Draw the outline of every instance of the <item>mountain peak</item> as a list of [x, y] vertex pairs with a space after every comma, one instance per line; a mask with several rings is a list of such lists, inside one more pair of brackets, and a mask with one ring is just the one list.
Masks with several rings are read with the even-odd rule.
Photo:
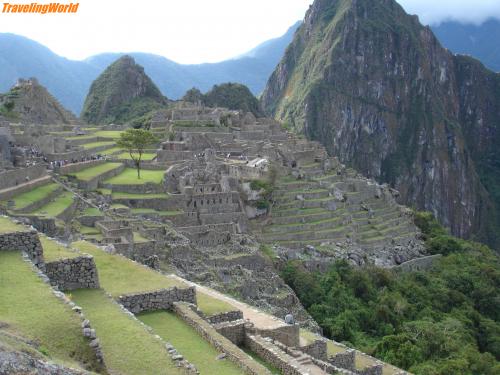
[[82, 113], [82, 118], [89, 123], [127, 122], [167, 103], [167, 100], [153, 82], [146, 74], [143, 67], [139, 65], [135, 62], [134, 58], [128, 55], [124, 55], [119, 58], [106, 69], [92, 84], [86, 99]]

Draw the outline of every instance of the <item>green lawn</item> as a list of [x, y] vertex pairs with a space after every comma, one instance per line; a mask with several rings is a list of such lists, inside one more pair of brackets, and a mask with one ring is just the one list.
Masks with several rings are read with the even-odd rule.
[[55, 198], [50, 202], [44, 206], [30, 213], [30, 214], [43, 216], [54, 217], [58, 216], [60, 214], [72, 204], [74, 200], [74, 196], [72, 192], [65, 191]]
[[137, 177], [137, 173], [136, 169], [132, 168], [125, 168], [122, 173], [105, 181], [105, 183], [111, 184], [122, 185], [135, 185], [149, 183], [161, 184], [165, 172], [162, 170], [141, 170], [140, 174], [142, 178], [138, 179]]
[[120, 135], [124, 132], [122, 131], [112, 131], [100, 130], [102, 131], [98, 131], [93, 134], [95, 136], [109, 138], [116, 140], [120, 138]]
[[88, 168], [76, 173], [72, 174], [76, 179], [84, 181], [89, 181], [98, 176], [109, 171], [117, 168], [121, 166], [121, 163], [105, 163], [94, 167]]
[[103, 216], [103, 212], [97, 208], [93, 207], [88, 207], [83, 211], [83, 215], [88, 216]]
[[100, 151], [99, 154], [104, 155], [110, 155], [115, 154], [123, 151], [124, 150], [118, 147], [114, 147], [103, 151]]
[[[150, 161], [154, 159], [157, 155], [156, 153], [144, 153], [142, 156], [141, 160], [148, 161]], [[116, 156], [120, 159], [133, 160], [128, 152], [125, 152], [118, 155]], [[134, 153], [133, 154], [134, 158], [138, 158], [138, 154]]]
[[135, 193], [117, 192], [113, 192], [112, 195], [112, 199], [153, 199], [162, 198], [166, 199], [170, 197], [170, 195], [163, 193], [145, 194]]
[[69, 307], [55, 297], [49, 288], [35, 273], [29, 264], [22, 260], [21, 253], [17, 252], [1, 251], [0, 256], [0, 321], [9, 325], [4, 329], [12, 333], [23, 336], [40, 344], [40, 350], [52, 359], [74, 367], [81, 367], [83, 363], [92, 365], [95, 359], [86, 339], [82, 336], [79, 317]]
[[51, 184], [44, 185], [36, 188], [30, 191], [18, 195], [12, 199], [14, 202], [14, 209], [21, 209], [26, 207], [35, 202], [39, 201], [52, 193], [59, 188], [59, 185], [55, 183], [49, 183]]
[[59, 244], [54, 240], [50, 239], [43, 235], [39, 235], [40, 240], [43, 248], [45, 262], [50, 262], [62, 259], [73, 258], [79, 256], [80, 254], [65, 247]]
[[56, 217], [59, 215], [73, 203], [74, 198], [72, 193], [68, 191], [65, 191], [60, 195], [53, 201], [44, 206], [39, 209], [30, 213], [32, 214], [41, 216]]
[[92, 323], [92, 327], [96, 330], [104, 356], [106, 365], [111, 373], [136, 375], [165, 374], [182, 374], [181, 370], [176, 368], [169, 356], [162, 342], [158, 340], [136, 321], [121, 310], [119, 306], [108, 298], [102, 290], [79, 290], [72, 293], [73, 299], [82, 308], [85, 315]]
[[140, 314], [138, 318], [153, 329], [155, 333], [173, 345], [189, 362], [193, 363], [202, 374], [214, 374], [223, 375], [244, 374], [243, 370], [227, 359], [221, 360], [215, 359], [220, 353], [211, 345], [200, 336], [192, 327], [188, 325], [174, 313], [165, 311], [157, 311]]
[[175, 286], [182, 287], [186, 286], [184, 283], [165, 276], [148, 268], [142, 266], [123, 257], [107, 253], [90, 243], [81, 241], [71, 244], [80, 251], [93, 255], [98, 269], [100, 284], [102, 288], [115, 297], [122, 294], [142, 292], [156, 290], [164, 288], [171, 288]]
[[88, 150], [91, 149], [103, 146], [114, 146], [115, 144], [115, 142], [109, 141], [102, 141], [98, 142], [94, 142], [85, 144], [82, 145], [84, 149]]
[[28, 227], [25, 226], [21, 224], [15, 224], [10, 218], [2, 216], [0, 216], [0, 233], [6, 233], [22, 231], [28, 231]]
[[[171, 288], [175, 286], [183, 288], [188, 286], [183, 282], [167, 276], [133, 262], [127, 258], [107, 253], [91, 243], [84, 241], [72, 242], [72, 246], [84, 253], [87, 253], [93, 256], [98, 270], [101, 287], [114, 297], [124, 294], [150, 291], [167, 288]], [[197, 297], [198, 307], [208, 316], [223, 312], [235, 310], [235, 308], [226, 302], [214, 298], [202, 293], [198, 292]]]

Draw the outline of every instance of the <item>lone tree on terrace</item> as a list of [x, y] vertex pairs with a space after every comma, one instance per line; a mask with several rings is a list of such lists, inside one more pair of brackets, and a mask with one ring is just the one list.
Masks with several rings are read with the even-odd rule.
[[159, 141], [159, 140], [151, 131], [142, 129], [127, 129], [126, 131], [120, 134], [120, 137], [117, 142], [117, 146], [123, 149], [127, 150], [136, 167], [137, 171], [137, 178], [140, 179], [140, 175], [141, 163], [142, 156], [146, 148]]

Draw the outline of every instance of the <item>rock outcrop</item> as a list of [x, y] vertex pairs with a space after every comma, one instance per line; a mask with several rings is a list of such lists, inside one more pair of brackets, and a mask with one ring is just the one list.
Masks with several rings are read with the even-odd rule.
[[495, 214], [500, 206], [500, 150], [494, 146], [500, 144], [500, 75], [489, 71], [473, 58], [454, 55], [442, 47], [429, 28], [421, 25], [417, 17], [408, 15], [394, 0], [316, 0], [307, 13], [305, 19], [280, 63], [270, 78], [261, 99], [264, 109], [312, 139], [321, 141], [330, 153], [370, 177], [389, 183], [400, 191], [400, 202], [433, 212], [455, 235], [480, 239], [499, 249], [500, 220]]
[[84, 104], [82, 112], [82, 119], [89, 123], [96, 124], [104, 124], [112, 122], [124, 123], [130, 120], [141, 116], [154, 109], [156, 109], [167, 103], [167, 99], [162, 94], [153, 82], [146, 74], [143, 67], [135, 63], [135, 60], [129, 56], [123, 56], [108, 67], [92, 84]]

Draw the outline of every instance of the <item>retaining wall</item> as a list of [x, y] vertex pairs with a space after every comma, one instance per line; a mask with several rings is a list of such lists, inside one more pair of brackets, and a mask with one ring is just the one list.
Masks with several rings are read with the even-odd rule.
[[[43, 177], [47, 175], [46, 169], [44, 165], [36, 165], [30, 167], [19, 169], [9, 170], [0, 172], [0, 190], [11, 188], [28, 182], [31, 180], [37, 179]], [[6, 199], [4, 196], [2, 199]], [[30, 178], [27, 180], [26, 178]]]
[[56, 286], [62, 290], [71, 290], [83, 288], [100, 288], [97, 270], [93, 257], [88, 255], [84, 255], [75, 258], [63, 259], [57, 261], [46, 263], [46, 275], [50, 278], [51, 284]]
[[38, 237], [38, 233], [35, 231], [28, 231], [24, 232], [16, 232], [0, 234], [0, 251], [25, 251], [34, 265], [41, 269], [44, 269], [43, 249]]
[[106, 161], [104, 160], [90, 160], [90, 161], [68, 164], [56, 169], [57, 172], [63, 175], [75, 173], [79, 172], [85, 169], [93, 167], [104, 163]]
[[172, 309], [175, 302], [186, 302], [196, 304], [196, 292], [194, 287], [182, 288], [173, 287], [169, 289], [163, 289], [155, 291], [143, 293], [123, 295], [118, 297], [118, 302], [124, 306], [128, 310], [135, 314], [145, 311], [152, 311], [157, 310]]
[[44, 178], [40, 178], [35, 181], [31, 181], [27, 183], [26, 182], [20, 185], [11, 187], [6, 189], [0, 193], [0, 200], [4, 201], [12, 198], [18, 195], [32, 190], [36, 188], [48, 184], [51, 180], [49, 175]]
[[179, 303], [174, 303], [174, 310], [179, 317], [192, 327], [206, 340], [219, 351], [225, 353], [227, 358], [239, 366], [246, 374], [257, 375], [271, 375], [270, 371], [250, 357], [229, 340], [216, 331], [214, 327], [204, 320], [190, 308], [187, 304]]

